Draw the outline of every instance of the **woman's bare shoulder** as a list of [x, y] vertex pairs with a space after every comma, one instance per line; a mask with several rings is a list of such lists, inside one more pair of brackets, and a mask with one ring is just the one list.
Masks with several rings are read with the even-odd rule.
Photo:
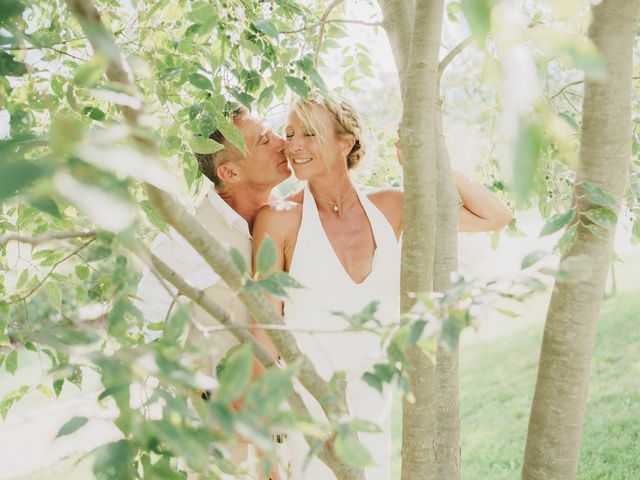
[[403, 218], [403, 192], [400, 188], [388, 187], [383, 187], [370, 190], [366, 192], [368, 198], [383, 214], [393, 227], [398, 238], [402, 232]]
[[302, 215], [302, 205], [285, 197], [285, 198], [274, 200], [267, 204], [262, 206], [258, 211], [255, 219], [254, 228], [264, 232], [269, 232], [272, 237], [276, 234], [285, 236], [294, 229], [298, 229]]
[[372, 189], [366, 191], [367, 196], [379, 209], [393, 209], [402, 208], [403, 196], [403, 191], [397, 187], [381, 187]]

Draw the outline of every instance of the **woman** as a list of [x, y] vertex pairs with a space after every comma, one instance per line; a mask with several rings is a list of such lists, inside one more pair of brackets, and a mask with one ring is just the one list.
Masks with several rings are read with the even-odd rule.
[[[299, 99], [293, 103], [286, 128], [285, 152], [297, 178], [308, 181], [304, 188], [277, 204], [265, 206], [257, 214], [253, 232], [253, 252], [257, 252], [264, 236], [268, 234], [276, 245], [277, 255], [275, 268], [286, 271], [307, 288], [289, 291], [290, 298], [279, 305], [287, 325], [291, 326], [301, 350], [315, 363], [320, 374], [329, 380], [335, 371], [347, 371], [347, 397], [351, 412], [355, 417], [373, 421], [382, 427], [383, 433], [360, 434], [360, 438], [378, 465], [365, 470], [368, 480], [386, 480], [390, 478], [390, 392], [381, 396], [361, 379], [362, 373], [383, 357], [378, 336], [364, 332], [351, 332], [308, 334], [296, 333], [296, 329], [338, 332], [349, 327], [345, 320], [332, 312], [356, 313], [372, 301], [379, 301], [376, 318], [384, 323], [396, 322], [399, 316], [400, 256], [399, 240], [402, 232], [402, 191], [384, 189], [365, 193], [353, 185], [348, 171], [357, 165], [365, 153], [361, 120], [354, 107], [344, 100], [328, 96], [313, 95], [306, 101]], [[459, 175], [455, 179], [464, 205], [460, 217], [460, 230], [488, 230], [504, 226], [511, 217], [511, 211], [486, 189]], [[313, 458], [303, 475], [301, 469], [305, 454], [299, 437], [291, 440], [293, 479], [321, 480], [336, 478], [325, 465]], [[314, 418], [324, 418], [320, 407], [309, 394], [300, 391]]]

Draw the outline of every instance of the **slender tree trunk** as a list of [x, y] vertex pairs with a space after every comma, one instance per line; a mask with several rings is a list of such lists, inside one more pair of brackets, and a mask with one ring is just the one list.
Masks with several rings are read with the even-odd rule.
[[[404, 314], [410, 311], [415, 302], [410, 293], [432, 290], [435, 239], [436, 185], [437, 151], [433, 140], [435, 135], [435, 108], [437, 96], [438, 59], [443, 13], [443, 0], [417, 0], [415, 4], [414, 22], [409, 58], [405, 69], [406, 77], [400, 79], [404, 91], [401, 130], [402, 149], [405, 153], [404, 176], [404, 233], [402, 254], [401, 293], [401, 310]], [[403, 480], [429, 480], [435, 477], [435, 454], [434, 449], [435, 427], [435, 375], [432, 361], [417, 347], [406, 352], [410, 363], [408, 370], [415, 402], [403, 401], [402, 476]]]
[[[457, 344], [451, 352], [440, 344], [437, 349], [435, 370], [436, 384], [436, 437], [435, 441], [436, 457], [436, 479], [441, 480], [456, 480], [460, 478], [460, 421], [458, 359], [459, 353]], [[436, 236], [433, 281], [433, 291], [443, 292], [451, 287], [450, 274], [457, 270], [457, 253], [458, 211], [460, 207], [458, 203], [458, 196], [455, 189], [443, 128], [442, 100], [438, 100], [436, 111], [436, 130], [435, 141], [437, 153], [437, 190]]]
[[[575, 243], [563, 258], [578, 255], [587, 255], [593, 266], [593, 273], [587, 281], [575, 284], [556, 281], [547, 316], [525, 451], [522, 478], [526, 480], [542, 479], [571, 480], [576, 479], [591, 362], [599, 311], [602, 301], [615, 231], [611, 228], [604, 239], [594, 235], [580, 222]], [[579, 163], [579, 181], [587, 180], [612, 194], [619, 205], [625, 181], [628, 176], [631, 150], [631, 95], [632, 53], [640, 0], [606, 0], [593, 8], [593, 21], [588, 34], [599, 48], [607, 67], [608, 75], [601, 80], [586, 78], [583, 106], [582, 140]], [[578, 183], [574, 193], [580, 214], [593, 207], [584, 194], [583, 190]]]

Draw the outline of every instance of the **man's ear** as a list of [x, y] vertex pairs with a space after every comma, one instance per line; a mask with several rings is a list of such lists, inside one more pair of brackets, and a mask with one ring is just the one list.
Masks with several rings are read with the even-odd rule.
[[217, 168], [217, 175], [223, 182], [228, 183], [232, 183], [238, 181], [238, 165], [234, 162], [228, 162], [221, 165]]

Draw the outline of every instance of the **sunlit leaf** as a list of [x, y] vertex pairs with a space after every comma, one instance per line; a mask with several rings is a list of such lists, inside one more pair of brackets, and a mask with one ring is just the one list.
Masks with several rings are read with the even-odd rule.
[[189, 82], [196, 87], [200, 89], [207, 90], [213, 90], [213, 86], [211, 82], [208, 78], [201, 74], [197, 73], [192, 73], [194, 74], [189, 75]]
[[336, 455], [347, 465], [357, 468], [364, 468], [375, 464], [369, 452], [359, 440], [355, 434], [350, 432], [347, 430], [340, 430], [337, 436], [334, 445]]
[[615, 198], [610, 194], [600, 187], [594, 185], [588, 181], [581, 182], [581, 186], [586, 192], [586, 198], [590, 201], [596, 205], [609, 208], [610, 209], [615, 209], [617, 205]]
[[13, 375], [16, 373], [18, 366], [18, 355], [17, 350], [13, 349], [7, 356], [5, 360], [5, 370], [9, 373]]
[[61, 427], [56, 435], [56, 438], [72, 434], [83, 426], [88, 422], [88, 418], [82, 417], [74, 416]]
[[523, 259], [521, 263], [521, 269], [526, 269], [533, 265], [543, 258], [548, 255], [548, 253], [540, 250], [536, 250], [526, 255]]
[[541, 238], [543, 236], [549, 235], [556, 232], [571, 222], [574, 218], [576, 214], [576, 208], [572, 208], [569, 210], [561, 214], [556, 215], [550, 218], [546, 223], [540, 233]]
[[163, 166], [158, 159], [149, 156], [136, 149], [121, 147], [106, 147], [102, 145], [85, 144], [76, 149], [77, 156], [99, 168], [135, 178], [148, 183], [168, 192], [172, 193], [176, 191], [176, 185], [175, 176], [169, 173]]
[[306, 100], [309, 94], [309, 88], [306, 83], [302, 80], [298, 78], [288, 75], [284, 77], [286, 83], [292, 91], [298, 95], [302, 98]]
[[80, 182], [67, 174], [59, 173], [54, 178], [54, 185], [59, 194], [90, 218], [95, 224], [107, 230], [115, 232], [121, 232], [130, 226], [134, 218], [134, 211], [131, 204], [100, 189]]
[[251, 349], [248, 345], [242, 345], [241, 347], [233, 351], [225, 361], [224, 366], [218, 377], [220, 382], [217, 395], [219, 401], [227, 404], [237, 399], [239, 396], [249, 384], [253, 365], [253, 357]]
[[194, 152], [204, 154], [212, 154], [224, 148], [223, 145], [211, 139], [208, 139], [202, 136], [198, 135], [191, 135], [187, 138], [190, 146]]
[[274, 23], [268, 20], [264, 19], [257, 18], [252, 20], [252, 24], [255, 28], [269, 36], [275, 39], [279, 38], [278, 37], [278, 30], [274, 24]]
[[513, 168], [514, 176], [514, 188], [518, 204], [523, 206], [529, 198], [534, 188], [540, 152], [544, 144], [544, 137], [542, 131], [538, 126], [525, 123], [521, 123], [518, 133], [514, 155], [514, 164]]
[[266, 234], [261, 245], [260, 245], [256, 259], [256, 272], [259, 277], [269, 272], [276, 262], [276, 248], [272, 239]]

